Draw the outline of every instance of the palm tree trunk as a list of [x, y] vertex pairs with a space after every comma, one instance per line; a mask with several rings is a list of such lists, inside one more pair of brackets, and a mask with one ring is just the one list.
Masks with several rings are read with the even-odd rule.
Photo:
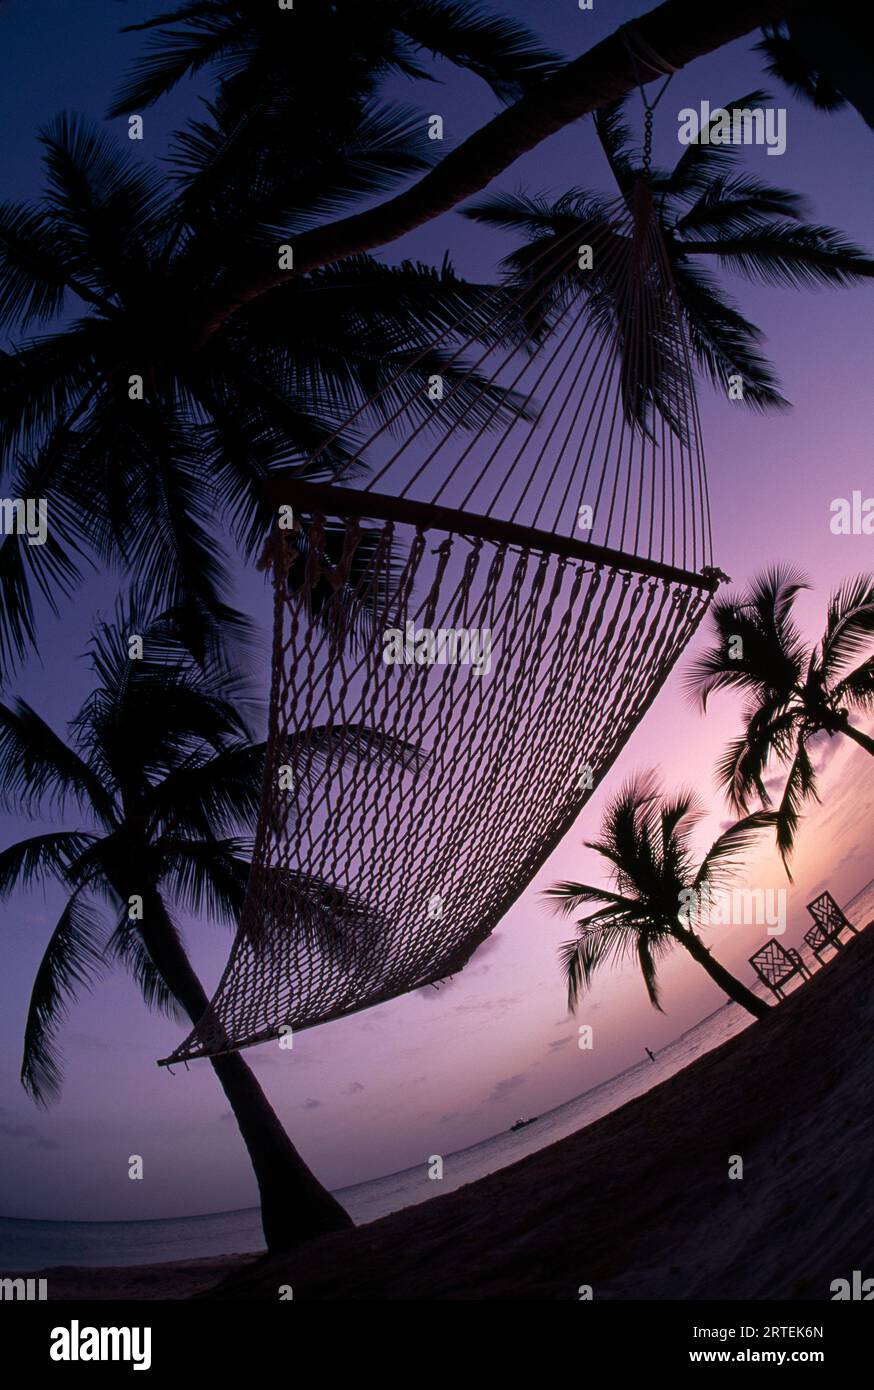
[[874, 757], [874, 740], [847, 721], [841, 725], [841, 731]]
[[[212, 291], [191, 331], [190, 350], [201, 348], [229, 316], [246, 303], [296, 275], [356, 253], [380, 247], [431, 220], [476, 193], [523, 154], [566, 125], [635, 89], [641, 70], [646, 81], [654, 75], [643, 60], [633, 60], [625, 35], [617, 31], [571, 62], [469, 137], [412, 187], [373, 208], [304, 232], [295, 238], [295, 271], [280, 274], [273, 268], [265, 271], [264, 256], [243, 267], [216, 293]], [[795, 0], [737, 0], [731, 5], [703, 5], [700, 0], [667, 0], [635, 20], [635, 30], [645, 45], [676, 69], [790, 12]]]
[[268, 1250], [272, 1252], [291, 1249], [307, 1240], [328, 1232], [352, 1227], [354, 1223], [345, 1210], [308, 1168], [286, 1133], [251, 1069], [237, 1052], [210, 1059], [233, 1112], [250, 1156], [259, 1188], [262, 1225]]
[[[285, 1251], [321, 1234], [350, 1227], [354, 1224], [344, 1209], [311, 1172], [288, 1137], [255, 1076], [237, 1051], [209, 1059], [237, 1121], [254, 1169], [260, 1193], [262, 1225], [269, 1252]], [[144, 898], [144, 915], [140, 927], [143, 940], [158, 971], [193, 1023], [198, 1023], [209, 1005], [208, 997], [194, 972], [178, 934], [156, 891]]]
[[713, 957], [702, 941], [691, 931], [678, 925], [673, 930], [672, 934], [704, 969], [717, 985], [735, 1002], [745, 1008], [758, 1019], [766, 1017], [770, 1012], [770, 1006], [759, 998], [745, 985], [735, 977]]

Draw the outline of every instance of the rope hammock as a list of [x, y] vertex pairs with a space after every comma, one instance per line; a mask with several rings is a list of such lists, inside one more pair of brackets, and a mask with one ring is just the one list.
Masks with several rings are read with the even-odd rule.
[[244, 910], [227, 966], [207, 1014], [164, 1064], [231, 1051], [341, 1017], [445, 979], [462, 969], [564, 836], [650, 704], [703, 616], [720, 576], [712, 567], [705, 474], [688, 345], [646, 179], [626, 197], [533, 242], [514, 277], [448, 327], [441, 343], [442, 384], [426, 376], [415, 353], [344, 427], [343, 440], [376, 414], [380, 424], [340, 458], [329, 443], [299, 468], [270, 475], [271, 502], [293, 508], [296, 530], [277, 529], [267, 550], [276, 609], [264, 792]]

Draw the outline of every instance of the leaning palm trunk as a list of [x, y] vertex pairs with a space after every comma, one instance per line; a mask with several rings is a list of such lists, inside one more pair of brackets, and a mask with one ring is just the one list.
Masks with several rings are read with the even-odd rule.
[[735, 1002], [745, 1008], [758, 1019], [766, 1017], [770, 1011], [769, 1005], [757, 997], [749, 988], [736, 978], [712, 956], [709, 950], [700, 939], [689, 929], [676, 925], [671, 933], [686, 949], [696, 962], [700, 964], [718, 986]]
[[250, 301], [305, 272], [367, 250], [380, 248], [430, 221], [479, 192], [520, 157], [566, 125], [629, 94], [641, 80], [678, 69], [767, 23], [784, 18], [792, 0], [737, 0], [730, 6], [704, 6], [700, 0], [666, 0], [635, 21], [633, 47], [627, 24], [566, 65], [479, 129], [410, 187], [378, 205], [301, 233], [295, 240], [295, 271], [278, 274], [274, 263], [265, 271], [264, 256], [238, 267], [213, 300], [205, 303], [188, 345], [192, 351], [201, 348], [233, 312]]
[[874, 756], [874, 740], [847, 721], [842, 723], [840, 731], [861, 747], [867, 751], [870, 755]]
[[[262, 1223], [268, 1251], [275, 1252], [289, 1249], [313, 1237], [354, 1225], [348, 1214], [306, 1166], [284, 1129], [250, 1068], [237, 1053], [233, 1052], [211, 1058], [211, 1063], [234, 1114], [254, 1168], [260, 1194]], [[145, 900], [141, 933], [154, 965], [194, 1025], [207, 1010], [210, 1002], [190, 963], [176, 931], [166, 915], [159, 896], [155, 893]]]

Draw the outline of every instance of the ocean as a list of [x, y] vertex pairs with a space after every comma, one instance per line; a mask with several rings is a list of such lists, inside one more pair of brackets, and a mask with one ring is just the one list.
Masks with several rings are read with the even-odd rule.
[[[450, 1191], [507, 1166], [573, 1133], [642, 1094], [750, 1025], [750, 1016], [738, 1006], [728, 1002], [659, 1052], [654, 1063], [647, 1059], [598, 1086], [539, 1116], [534, 1123], [515, 1133], [507, 1131], [445, 1157], [443, 1180], [432, 1185], [423, 1182], [421, 1165], [340, 1190], [335, 1194], [358, 1225]], [[0, 1271], [24, 1271], [59, 1265], [122, 1266], [243, 1253], [264, 1249], [257, 1207], [192, 1217], [130, 1221], [88, 1222], [27, 1220], [0, 1218]], [[874, 879], [844, 907], [851, 921], [862, 926], [874, 916]]]

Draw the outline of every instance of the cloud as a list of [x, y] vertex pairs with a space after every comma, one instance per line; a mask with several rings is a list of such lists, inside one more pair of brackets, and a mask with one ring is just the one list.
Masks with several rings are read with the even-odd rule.
[[575, 1034], [569, 1034], [564, 1037], [548, 1044], [548, 1049], [551, 1053], [559, 1050], [573, 1040]]
[[[27, 1122], [5, 1121], [0, 1121], [0, 1134], [10, 1139], [23, 1142], [44, 1150], [55, 1150], [61, 1147], [60, 1143], [56, 1140], [45, 1137], [41, 1134], [37, 1126]], [[10, 1113], [5, 1110], [1, 1113]]]
[[449, 988], [457, 984], [463, 975], [464, 979], [469, 980], [472, 976], [483, 975], [489, 972], [490, 966], [482, 964], [483, 957], [496, 951], [501, 946], [501, 939], [491, 934], [478, 948], [465, 966], [463, 971], [415, 991], [420, 998], [433, 1000], [437, 998]]
[[297, 1069], [302, 1066], [323, 1065], [322, 1059], [316, 1056], [308, 1055], [298, 1046], [281, 1048], [275, 1039], [268, 1043], [263, 1044], [261, 1048], [251, 1051], [248, 1058], [249, 1064], [254, 1067], [279, 1067], [286, 1069], [292, 1066]]
[[358, 1081], [353, 1081], [341, 1094], [350, 1095], [357, 1094], [363, 1092], [365, 1089], [364, 1085]]
[[500, 996], [495, 998], [455, 1005], [453, 1012], [457, 1014], [480, 1014], [495, 1011], [503, 1013], [519, 1004], [522, 996], [517, 995], [513, 996]]
[[526, 1077], [522, 1074], [517, 1074], [510, 1077], [503, 1079], [496, 1084], [491, 1092], [486, 1098], [487, 1102], [498, 1101], [502, 1100], [525, 1083]]
[[319, 1100], [310, 1098], [304, 1103], [302, 1109], [311, 1110], [321, 1107], [321, 1103]]

